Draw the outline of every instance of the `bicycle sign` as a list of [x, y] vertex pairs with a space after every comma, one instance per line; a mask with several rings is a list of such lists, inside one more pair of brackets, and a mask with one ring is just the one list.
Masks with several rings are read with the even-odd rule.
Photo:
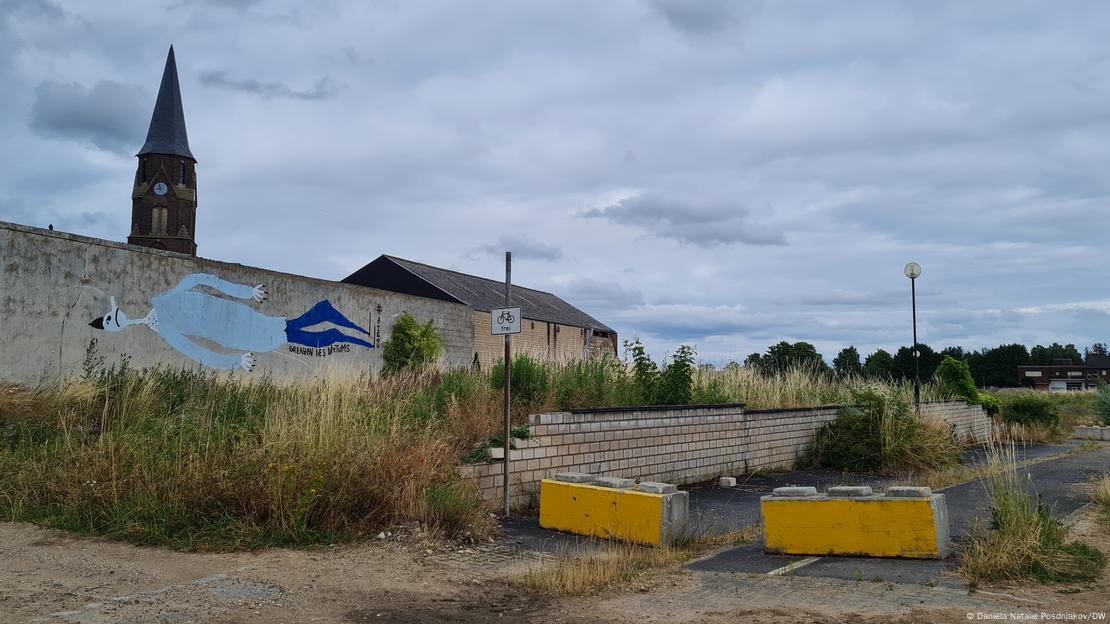
[[508, 307], [506, 308], [495, 308], [490, 311], [491, 319], [491, 335], [517, 334], [521, 332], [521, 307]]

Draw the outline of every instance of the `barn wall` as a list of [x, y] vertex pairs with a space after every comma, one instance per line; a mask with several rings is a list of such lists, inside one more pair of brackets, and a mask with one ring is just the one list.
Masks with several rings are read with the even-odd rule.
[[[251, 375], [294, 376], [334, 370], [361, 372], [381, 370], [382, 350], [342, 341], [325, 347], [305, 343], [320, 340], [310, 334], [338, 326], [325, 323], [304, 328], [311, 336], [292, 341], [282, 327], [325, 300], [351, 322], [370, 332], [369, 336], [345, 327], [338, 330], [380, 346], [388, 337], [395, 318], [403, 312], [411, 312], [419, 322], [434, 320], [444, 341], [443, 366], [468, 366], [474, 353], [474, 327], [472, 310], [463, 305], [216, 261], [108, 241], [0, 222], [0, 311], [7, 327], [0, 355], [0, 378], [32, 384], [58, 374], [80, 373], [90, 342], [95, 339], [97, 351], [111, 365], [126, 356], [133, 367], [161, 366], [210, 368], [241, 360], [240, 353], [251, 350], [256, 363]], [[161, 294], [160, 333], [144, 325], [127, 327], [115, 334], [89, 326], [89, 322], [108, 313], [111, 296], [131, 320], [145, 317]], [[248, 297], [250, 288], [265, 283], [266, 300], [258, 302]], [[221, 293], [209, 286], [223, 283], [234, 293]], [[179, 333], [189, 332], [188, 342], [182, 344]]]

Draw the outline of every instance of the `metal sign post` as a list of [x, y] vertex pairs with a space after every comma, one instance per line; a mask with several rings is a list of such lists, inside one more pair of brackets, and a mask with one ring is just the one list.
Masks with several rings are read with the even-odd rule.
[[511, 389], [511, 335], [521, 331], [521, 308], [511, 306], [511, 252], [507, 251], [505, 257], [505, 307], [491, 309], [491, 335], [504, 335], [504, 376], [503, 380], [504, 392], [503, 400], [504, 432], [503, 483], [503, 515], [508, 518], [510, 511], [510, 497], [509, 493], [511, 444], [511, 418], [510, 411]]

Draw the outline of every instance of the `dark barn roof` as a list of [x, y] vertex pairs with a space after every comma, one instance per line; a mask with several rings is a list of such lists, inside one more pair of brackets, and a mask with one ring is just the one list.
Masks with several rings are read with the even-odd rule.
[[[504, 282], [461, 273], [387, 255], [383, 255], [344, 279], [343, 282], [464, 304], [477, 311], [487, 311], [504, 305]], [[614, 330], [553, 294], [515, 285], [512, 289], [512, 305], [522, 307], [522, 316], [531, 320], [551, 322], [608, 332]]]
[[136, 156], [152, 154], [181, 156], [196, 161], [189, 147], [173, 47], [171, 45], [168, 55], [147, 136], [146, 141]]

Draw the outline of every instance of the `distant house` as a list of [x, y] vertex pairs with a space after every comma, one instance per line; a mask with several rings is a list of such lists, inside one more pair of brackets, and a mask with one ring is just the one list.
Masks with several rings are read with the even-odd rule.
[[1092, 354], [1088, 356], [1086, 362], [1080, 366], [1069, 359], [1057, 359], [1050, 365], [1034, 365], [1018, 367], [1018, 378], [1021, 385], [1044, 391], [1061, 392], [1094, 389], [1101, 383], [1110, 383], [1110, 356]]
[[[382, 255], [341, 281], [395, 292], [464, 304], [473, 309], [475, 361], [483, 366], [503, 358], [503, 338], [491, 335], [490, 309], [504, 306], [504, 283], [387, 255]], [[514, 352], [523, 352], [538, 358], [557, 362], [581, 359], [593, 355], [617, 355], [617, 335], [614, 330], [553, 294], [512, 284], [512, 305], [522, 307], [522, 333], [513, 337]]]

